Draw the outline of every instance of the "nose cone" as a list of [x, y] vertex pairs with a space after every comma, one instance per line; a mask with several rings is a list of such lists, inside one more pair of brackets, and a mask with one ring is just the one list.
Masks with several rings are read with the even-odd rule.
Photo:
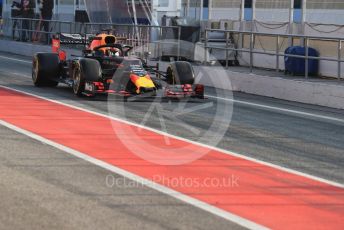
[[149, 76], [144, 76], [142, 77], [136, 77], [133, 82], [137, 88], [136, 92], [137, 94], [144, 93], [148, 91], [154, 91], [155, 89], [156, 88], [154, 83]]

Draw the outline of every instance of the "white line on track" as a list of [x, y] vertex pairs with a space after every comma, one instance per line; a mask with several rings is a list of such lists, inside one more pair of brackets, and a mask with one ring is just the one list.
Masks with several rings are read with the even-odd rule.
[[304, 116], [316, 118], [326, 120], [344, 123], [344, 119], [337, 118], [333, 117], [316, 114], [305, 112], [289, 109], [282, 108], [278, 107], [265, 105], [261, 104], [244, 101], [241, 100], [231, 99], [219, 97], [209, 95], [205, 95], [209, 98], [218, 99], [226, 101], [233, 102], [239, 104], [247, 105], [260, 108], [278, 111], [287, 113], [291, 114], [295, 114]]
[[223, 210], [216, 207], [183, 194], [179, 192], [166, 187], [144, 178], [136, 175], [132, 173], [114, 166], [75, 150], [49, 140], [33, 133], [15, 126], [0, 119], [0, 125], [27, 136], [38, 141], [56, 148], [62, 151], [84, 160], [105, 169], [139, 183], [165, 194], [175, 198], [196, 207], [218, 216], [242, 226], [246, 228], [253, 229], [269, 229], [265, 227], [248, 220], [236, 215]]
[[296, 170], [285, 168], [285, 167], [266, 162], [234, 152], [222, 149], [216, 147], [201, 143], [197, 142], [181, 137], [171, 134], [152, 128], [145, 126], [117, 117], [107, 115], [87, 109], [75, 106], [70, 104], [40, 96], [34, 94], [4, 86], [0, 85], [0, 88], [2, 88], [21, 93], [27, 95], [42, 99], [48, 101], [82, 111], [96, 115], [129, 125], [137, 127], [141, 129], [148, 130], [152, 132], [189, 143], [203, 147], [220, 152], [228, 155], [233, 156], [250, 161], [263, 165], [271, 167], [282, 171], [300, 176], [331, 185], [340, 188], [344, 188], [344, 184], [342, 184], [332, 181], [311, 175]]
[[[239, 104], [246, 105], [258, 108], [272, 110], [286, 113], [304, 116], [314, 118], [330, 121], [344, 123], [344, 119], [342, 119], [334, 117], [322, 115], [306, 112], [290, 109], [283, 108], [274, 106], [270, 106], [262, 104], [250, 102], [234, 99], [233, 99], [218, 97], [210, 95], [205, 95], [209, 98], [218, 99], [226, 101], [233, 102]], [[0, 58], [26, 63], [32, 63], [31, 61], [23, 60], [21, 59], [8, 57], [0, 55]], [[27, 75], [17, 74], [15, 74], [21, 76], [25, 76]]]
[[29, 61], [21, 59], [8, 57], [1, 55], [0, 54], [0, 58], [9, 60], [13, 61], [22, 62], [23, 63], [32, 64], [32, 61]]

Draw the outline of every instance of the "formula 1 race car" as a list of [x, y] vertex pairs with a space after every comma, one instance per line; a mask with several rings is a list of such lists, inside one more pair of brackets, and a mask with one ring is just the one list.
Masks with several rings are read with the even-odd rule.
[[[190, 63], [181, 61], [171, 62], [165, 73], [152, 66], [148, 66], [146, 62], [139, 58], [134, 56], [129, 56], [129, 52], [134, 48], [116, 42], [116, 37], [107, 33], [102, 33], [92, 37], [84, 35], [72, 34], [61, 34], [54, 36], [51, 53], [36, 53], [33, 58], [32, 77], [34, 85], [38, 87], [55, 87], [60, 83], [66, 84], [72, 88], [75, 95], [80, 96], [94, 96], [98, 94], [114, 94], [126, 97], [142, 95], [155, 96], [162, 92], [162, 97], [177, 98], [204, 98], [204, 86], [200, 84], [194, 84], [195, 75], [192, 67]], [[67, 60], [65, 51], [61, 50], [61, 44], [82, 44], [87, 47], [83, 50], [83, 55]]]

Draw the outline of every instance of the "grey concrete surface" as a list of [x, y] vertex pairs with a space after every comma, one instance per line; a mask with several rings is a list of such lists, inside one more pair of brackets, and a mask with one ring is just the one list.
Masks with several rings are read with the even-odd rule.
[[114, 229], [194, 229], [242, 229], [240, 226], [213, 215], [146, 187], [138, 185], [133, 187], [131, 182], [114, 184], [110, 180], [107, 184], [107, 176], [114, 180], [123, 178], [68, 154], [4, 127], [0, 125], [0, 229], [6, 230], [33, 229]]

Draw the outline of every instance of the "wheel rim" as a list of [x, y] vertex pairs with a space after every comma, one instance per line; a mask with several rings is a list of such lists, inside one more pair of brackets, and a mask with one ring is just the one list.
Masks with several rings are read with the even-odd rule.
[[75, 71], [74, 77], [73, 88], [75, 94], [79, 94], [78, 93], [80, 86], [80, 81], [81, 77], [80, 74], [80, 70], [77, 68]]
[[37, 81], [38, 69], [38, 61], [36, 60], [34, 60], [33, 65], [32, 74], [32, 78], [35, 83]]

